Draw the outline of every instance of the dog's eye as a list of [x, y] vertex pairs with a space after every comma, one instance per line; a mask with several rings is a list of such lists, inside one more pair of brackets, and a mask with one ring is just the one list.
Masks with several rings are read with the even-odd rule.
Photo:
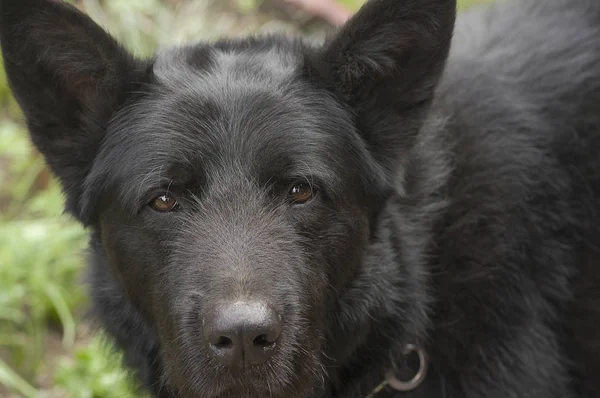
[[167, 195], [162, 195], [157, 197], [150, 202], [150, 206], [156, 211], [165, 213], [174, 210], [178, 206], [178, 202], [173, 198]]
[[306, 203], [314, 197], [314, 191], [312, 187], [307, 183], [298, 183], [291, 188], [289, 192], [289, 198], [293, 204], [299, 204]]

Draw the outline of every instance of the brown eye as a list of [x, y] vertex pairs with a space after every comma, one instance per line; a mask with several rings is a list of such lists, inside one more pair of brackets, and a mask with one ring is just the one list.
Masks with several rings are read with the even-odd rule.
[[314, 195], [314, 191], [310, 185], [306, 183], [300, 183], [293, 186], [289, 192], [289, 196], [292, 203], [296, 204], [300, 204], [305, 203], [312, 199]]
[[150, 204], [153, 209], [159, 212], [169, 212], [177, 207], [178, 203], [175, 199], [167, 195], [161, 195], [154, 199]]

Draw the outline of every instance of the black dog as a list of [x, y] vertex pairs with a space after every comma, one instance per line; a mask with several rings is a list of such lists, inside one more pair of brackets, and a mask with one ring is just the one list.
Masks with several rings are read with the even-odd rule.
[[567, 398], [600, 396], [600, 87], [600, 3], [596, 0], [518, 0], [460, 16], [454, 36], [455, 0], [372, 0], [323, 47], [279, 37], [253, 38], [169, 49], [148, 60], [135, 60], [90, 19], [67, 4], [54, 0], [1, 0], [1, 43], [10, 84], [24, 111], [33, 140], [63, 184], [69, 211], [91, 230], [91, 286], [95, 312], [145, 386], [159, 397], [340, 397]]

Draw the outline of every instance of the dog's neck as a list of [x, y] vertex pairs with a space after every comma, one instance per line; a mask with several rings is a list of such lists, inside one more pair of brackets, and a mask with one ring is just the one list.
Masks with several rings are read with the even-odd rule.
[[[431, 329], [431, 311], [434, 304], [430, 302], [431, 247], [433, 228], [443, 215], [448, 203], [447, 199], [442, 193], [453, 169], [447, 165], [443, 150], [429, 152], [415, 151], [407, 155], [409, 167], [402, 169], [399, 186], [387, 199], [385, 205], [374, 221], [379, 224], [378, 236], [372, 236], [364, 258], [362, 267], [350, 286], [339, 299], [337, 309], [331, 316], [334, 320], [327, 340], [329, 344], [323, 360], [330, 372], [327, 376], [331, 383], [333, 394], [329, 392], [327, 396], [353, 397], [358, 392], [357, 398], [366, 396], [382, 381], [394, 358], [400, 358], [407, 344], [414, 344], [426, 347], [425, 338]], [[426, 145], [432, 149], [442, 145], [443, 137], [439, 137], [441, 127], [449, 118], [432, 116], [422, 128], [415, 145]], [[437, 179], [422, 179], [438, 183], [422, 187], [412, 183], [421, 174], [435, 174]], [[380, 358], [390, 358], [386, 362]]]
[[379, 235], [372, 238], [361, 269], [350, 287], [344, 290], [343, 295], [339, 298], [337, 310], [332, 313], [333, 320], [327, 340], [328, 347], [323, 359], [326, 369], [331, 369], [326, 379], [331, 382], [331, 389], [335, 393], [328, 392], [324, 397], [339, 396], [349, 397], [357, 391], [365, 392], [363, 397], [381, 382], [390, 365], [389, 361], [382, 362], [381, 358], [398, 358], [407, 343], [421, 344], [429, 326], [427, 292], [428, 275], [422, 259], [416, 258], [406, 259], [404, 234], [416, 232], [415, 228], [399, 220], [397, 198], [390, 198], [385, 209], [379, 216], [377, 221], [381, 226]]

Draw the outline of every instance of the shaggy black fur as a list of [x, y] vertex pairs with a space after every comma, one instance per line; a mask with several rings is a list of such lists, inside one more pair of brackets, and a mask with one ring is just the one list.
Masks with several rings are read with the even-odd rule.
[[[32, 138], [64, 186], [68, 210], [91, 230], [91, 290], [95, 313], [146, 387], [162, 397], [366, 397], [382, 379], [407, 342], [424, 345], [445, 381], [449, 398], [576, 398], [600, 396], [600, 49], [600, 3], [596, 0], [514, 0], [459, 15], [453, 38], [456, 5], [454, 0], [372, 0], [322, 47], [280, 37], [249, 38], [169, 49], [148, 60], [135, 60], [89, 18], [59, 0], [1, 0], [0, 38], [11, 89], [24, 110]], [[283, 332], [275, 353], [266, 364], [237, 371], [216, 363], [202, 340], [203, 316], [221, 302], [241, 297], [265, 300], [283, 316]], [[289, 187], [308, 183], [315, 194], [307, 204], [290, 203]], [[147, 205], [163, 194], [179, 202], [172, 212], [159, 213]], [[387, 388], [380, 397], [397, 396]]]

